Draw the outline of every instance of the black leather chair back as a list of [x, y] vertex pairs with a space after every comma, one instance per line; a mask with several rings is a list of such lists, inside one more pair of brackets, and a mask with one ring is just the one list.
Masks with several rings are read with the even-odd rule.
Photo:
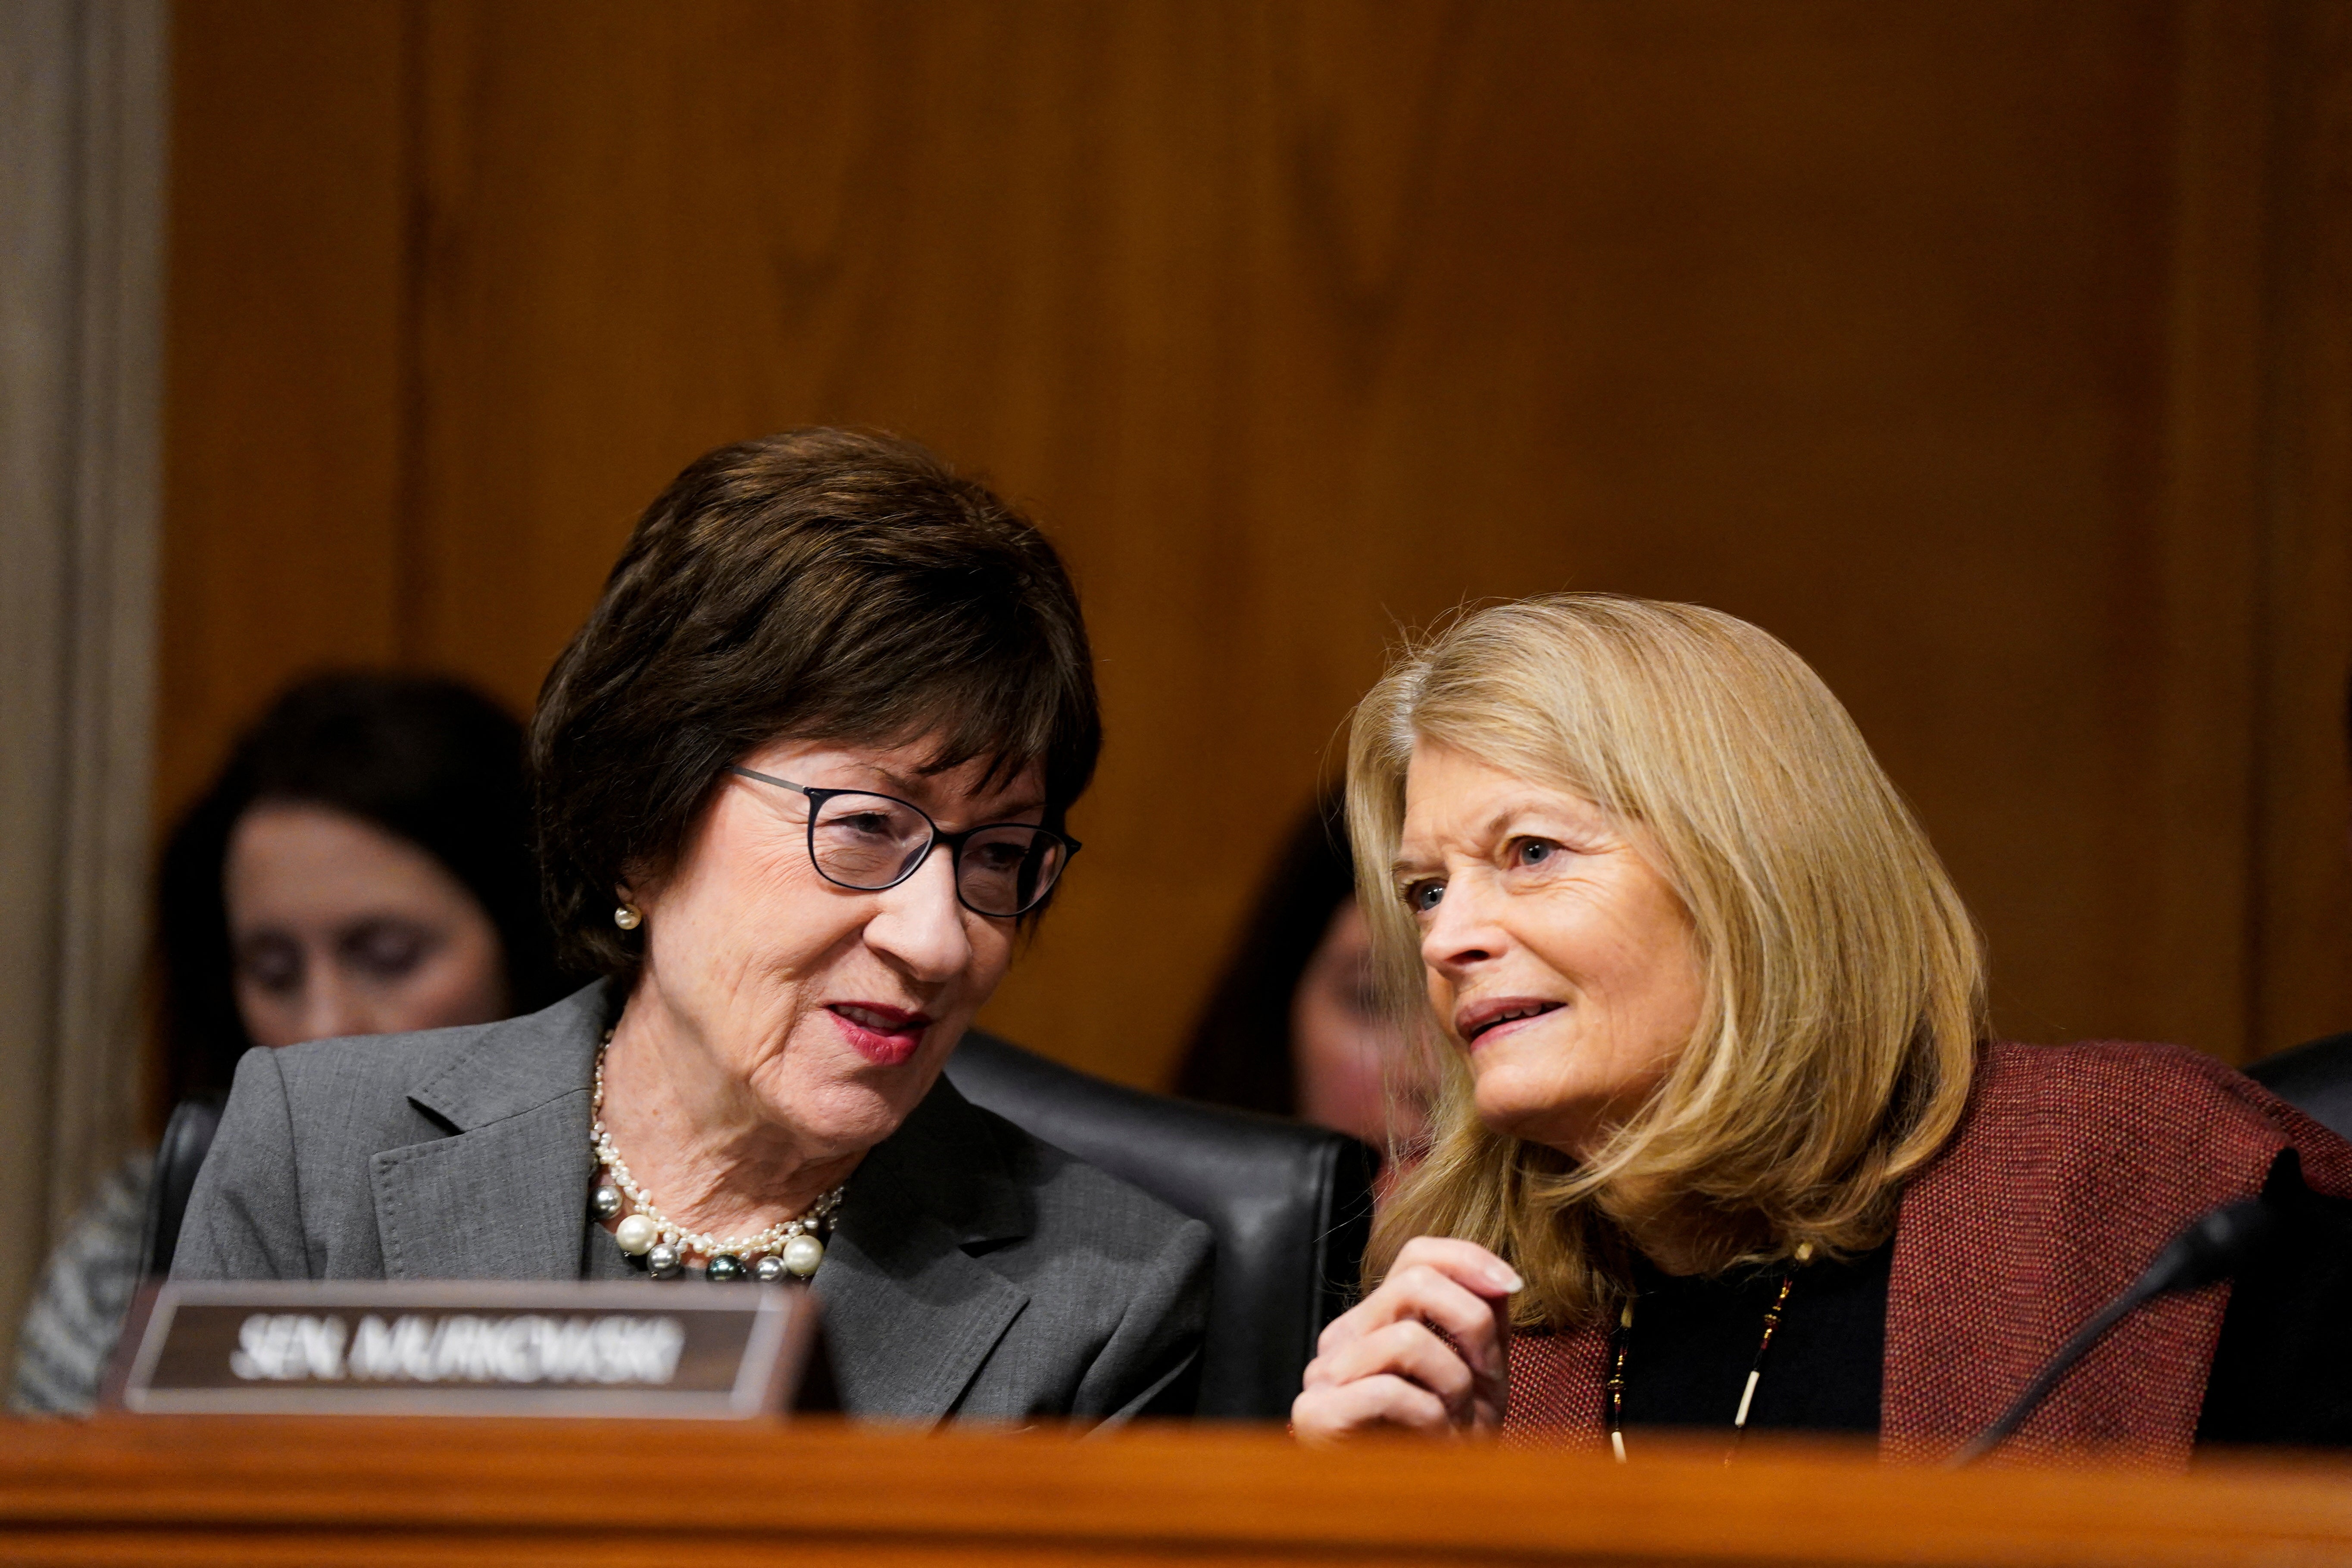
[[146, 1277], [159, 1279], [168, 1274], [192, 1188], [219, 1124], [226, 1097], [216, 1093], [188, 1098], [173, 1108], [157, 1152], [150, 1189], [142, 1245], [142, 1271]]
[[982, 1033], [968, 1033], [949, 1062], [947, 1075], [965, 1098], [1209, 1226], [1215, 1237], [1215, 1271], [1197, 1412], [1207, 1418], [1286, 1419], [1320, 1331], [1352, 1298], [1369, 1232], [1378, 1155], [1356, 1138], [1282, 1120], [1159, 1096], [1097, 1079]]

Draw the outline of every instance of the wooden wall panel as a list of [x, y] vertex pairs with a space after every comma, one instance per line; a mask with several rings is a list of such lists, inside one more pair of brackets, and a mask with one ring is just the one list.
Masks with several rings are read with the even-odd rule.
[[201, 786], [234, 731], [289, 676], [326, 662], [383, 662], [400, 658], [408, 281], [407, 13], [389, 0], [317, 6], [299, 0], [178, 0], [175, 14], [165, 454], [165, 537], [157, 768], [159, 805], [167, 816]]
[[2279, 14], [2273, 45], [2276, 139], [2267, 185], [2271, 251], [2264, 363], [2261, 637], [2253, 690], [2254, 898], [2250, 902], [2249, 1035], [2257, 1041], [2285, 1040], [2346, 1027], [2352, 981], [2352, 889], [2345, 875], [2347, 820], [2345, 668], [2352, 662], [2352, 10], [2333, 4], [2289, 6]]
[[[364, 279], [401, 327], [380, 374], [411, 400], [399, 468], [352, 515], [387, 553], [348, 629], [360, 652], [382, 602], [398, 656], [468, 671], [520, 706], [592, 598], [635, 512], [680, 464], [716, 443], [803, 422], [865, 423], [919, 437], [1029, 503], [1069, 553], [1095, 626], [1112, 737], [1070, 891], [988, 1019], [1066, 1058], [1142, 1081], [1164, 1070], [1267, 848], [1335, 752], [1336, 731], [1394, 634], [1466, 600], [1577, 585], [1700, 600], [1759, 620], [1817, 662], [1927, 819], [1992, 938], [2004, 1024], [2021, 1034], [2168, 1036], [2235, 1058], [2352, 1011], [2317, 937], [2293, 952], [2260, 933], [2346, 901], [2335, 774], [2277, 805], [2267, 762], [2343, 668], [2332, 631], [2280, 647], [2266, 605], [2345, 547], [2347, 500], [2318, 477], [2284, 533], [2262, 409], [2273, 405], [2274, 164], [2302, 123], [2280, 108], [2273, 65], [2297, 5], [1789, 3], [1276, 5], [1189, 0], [635, 5], [415, 4], [412, 79], [382, 144], [414, 144], [412, 275]], [[313, 503], [289, 492], [255, 521], [178, 507], [174, 538], [233, 562]], [[226, 296], [184, 293], [182, 313], [300, 341]], [[266, 112], [284, 126], [325, 110], [289, 88]], [[2305, 696], [2273, 711], [2284, 660]], [[2304, 869], [2284, 905], [2275, 857]]]

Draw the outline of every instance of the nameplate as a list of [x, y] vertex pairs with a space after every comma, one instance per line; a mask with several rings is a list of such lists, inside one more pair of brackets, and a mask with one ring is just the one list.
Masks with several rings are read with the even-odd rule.
[[783, 1411], [812, 1392], [817, 1304], [806, 1288], [749, 1284], [430, 1281], [328, 1282], [167, 1281], [154, 1291], [141, 1325], [135, 1318], [119, 1396], [121, 1408], [153, 1414], [371, 1414], [745, 1418]]

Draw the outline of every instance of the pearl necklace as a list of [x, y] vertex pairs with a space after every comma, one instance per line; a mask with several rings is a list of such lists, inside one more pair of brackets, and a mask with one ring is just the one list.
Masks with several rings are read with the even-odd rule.
[[846, 1187], [839, 1185], [820, 1196], [803, 1214], [744, 1237], [725, 1238], [688, 1230], [670, 1220], [632, 1176], [603, 1122], [604, 1053], [614, 1036], [606, 1029], [595, 1060], [590, 1142], [600, 1170], [611, 1177], [593, 1191], [592, 1213], [599, 1222], [621, 1216], [613, 1235], [623, 1254], [644, 1258], [648, 1273], [658, 1279], [682, 1274], [688, 1253], [706, 1257], [706, 1279], [721, 1282], [751, 1278], [765, 1282], [780, 1282], [788, 1276], [804, 1279], [814, 1273], [824, 1257], [820, 1230], [829, 1230]]

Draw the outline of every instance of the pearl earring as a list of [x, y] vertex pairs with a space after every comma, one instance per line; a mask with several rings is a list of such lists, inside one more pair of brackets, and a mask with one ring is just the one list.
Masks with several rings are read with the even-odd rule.
[[617, 907], [614, 913], [614, 923], [624, 931], [634, 931], [639, 927], [643, 919], [642, 913], [633, 906], [625, 903]]

